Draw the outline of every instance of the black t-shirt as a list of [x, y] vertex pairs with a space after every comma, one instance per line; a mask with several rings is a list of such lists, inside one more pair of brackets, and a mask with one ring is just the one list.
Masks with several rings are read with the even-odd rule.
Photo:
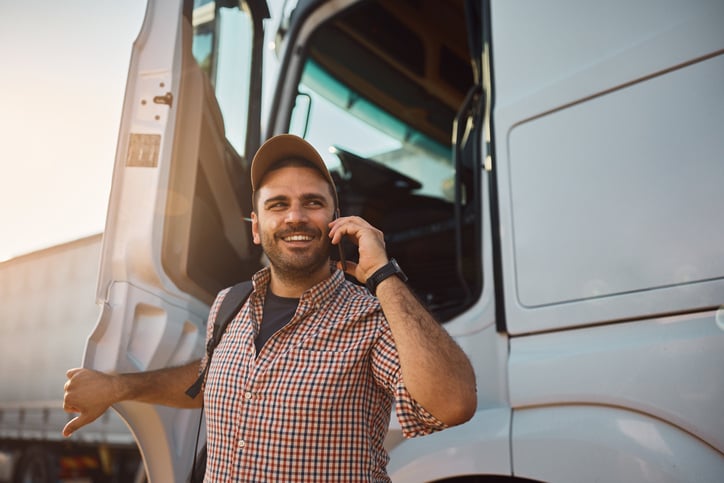
[[255, 341], [256, 353], [258, 355], [265, 343], [275, 333], [286, 325], [292, 318], [298, 306], [299, 299], [295, 298], [278, 297], [272, 293], [270, 289], [267, 289], [263, 312], [263, 317], [259, 332]]

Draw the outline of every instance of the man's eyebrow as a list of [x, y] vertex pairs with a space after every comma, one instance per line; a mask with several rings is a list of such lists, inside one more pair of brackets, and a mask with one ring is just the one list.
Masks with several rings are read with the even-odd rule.
[[280, 201], [288, 201], [289, 197], [287, 195], [279, 194], [281, 195], [274, 196], [263, 200], [263, 204], [266, 205], [270, 203], [272, 203]]
[[317, 193], [306, 193], [301, 195], [301, 199], [304, 201], [322, 201], [326, 203], [326, 199], [323, 194]]
[[[300, 199], [305, 202], [310, 201], [320, 201], [324, 204], [327, 204], [327, 200], [324, 195], [320, 193], [313, 192], [311, 193], [305, 193], [300, 195]], [[278, 202], [289, 202], [291, 198], [287, 195], [283, 194], [278, 194], [280, 195], [273, 196], [263, 200], [263, 205], [272, 204]]]

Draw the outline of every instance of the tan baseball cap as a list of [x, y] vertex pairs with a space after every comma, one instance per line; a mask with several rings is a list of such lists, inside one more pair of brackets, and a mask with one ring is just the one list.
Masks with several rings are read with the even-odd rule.
[[252, 190], [256, 191], [259, 187], [264, 176], [271, 167], [278, 162], [291, 158], [299, 158], [307, 161], [314, 165], [334, 189], [336, 196], [336, 189], [335, 184], [321, 156], [313, 146], [301, 137], [291, 134], [279, 134], [268, 139], [258, 150], [253, 158], [251, 165], [251, 178]]

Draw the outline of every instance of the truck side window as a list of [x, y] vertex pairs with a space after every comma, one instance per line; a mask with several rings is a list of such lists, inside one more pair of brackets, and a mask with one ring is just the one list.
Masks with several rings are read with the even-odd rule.
[[223, 116], [227, 138], [238, 153], [243, 153], [246, 136], [246, 124], [249, 100], [245, 93], [249, 92], [251, 61], [249, 47], [252, 43], [253, 26], [250, 16], [237, 5], [233, 7], [220, 6], [220, 2], [205, 0], [195, 0], [192, 21], [194, 31], [192, 49], [193, 55], [202, 71], [206, 73], [213, 86], [215, 95]]
[[251, 11], [242, 10], [239, 3], [202, 0], [194, 0], [192, 9], [188, 0], [182, 24], [183, 66], [179, 92], [172, 106], [181, 114], [175, 126], [173, 157], [167, 190], [173, 195], [167, 198], [161, 256], [164, 271], [177, 287], [207, 304], [212, 303], [218, 291], [250, 276], [261, 267], [260, 251], [252, 243], [249, 225], [239, 220], [252, 212], [246, 160], [247, 137], [252, 137], [259, 121], [250, 121], [259, 111], [250, 101], [252, 94], [252, 65], [261, 51], [261, 39]]

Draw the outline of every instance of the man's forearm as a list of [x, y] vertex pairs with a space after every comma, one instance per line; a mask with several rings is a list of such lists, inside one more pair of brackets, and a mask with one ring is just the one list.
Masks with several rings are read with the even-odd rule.
[[377, 288], [376, 293], [391, 329], [399, 355], [403, 379], [412, 397], [428, 411], [442, 421], [449, 425], [461, 424], [471, 418], [474, 413], [477, 402], [474, 371], [467, 357], [456, 343], [419, 301], [403, 281], [393, 276], [381, 282]]
[[182, 408], [194, 408], [201, 407], [202, 395], [200, 394], [195, 398], [189, 397], [185, 392], [195, 381], [198, 377], [200, 361], [196, 360], [183, 366], [138, 373], [130, 373], [118, 375], [114, 379], [117, 393], [121, 400], [131, 400]]

